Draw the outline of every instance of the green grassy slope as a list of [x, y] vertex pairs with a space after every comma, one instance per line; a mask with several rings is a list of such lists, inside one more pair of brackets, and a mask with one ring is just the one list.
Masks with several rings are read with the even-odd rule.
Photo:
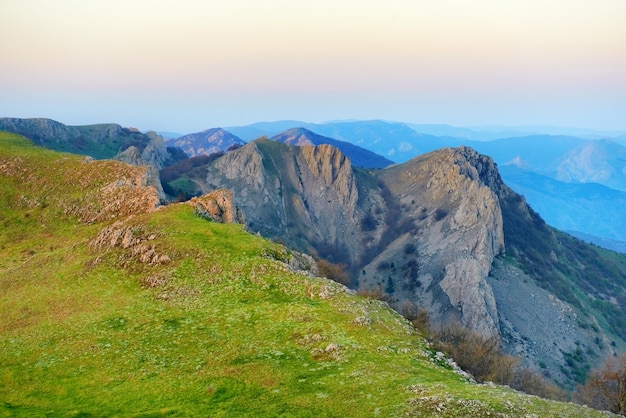
[[[286, 249], [243, 231], [240, 226], [210, 223], [195, 215], [190, 206], [173, 205], [150, 212], [137, 209], [133, 216], [88, 217], [86, 211], [102, 212], [109, 202], [85, 199], [113, 182], [127, 167], [115, 162], [85, 163], [82, 158], [45, 151], [16, 136], [0, 133], [0, 406], [0, 416], [461, 416], [601, 416], [590, 409], [520, 395], [508, 389], [474, 385], [435, 361], [425, 341], [402, 318], [381, 303], [351, 295], [336, 283], [291, 273], [280, 260], [288, 256]], [[119, 190], [129, 202], [137, 198], [137, 186]]]

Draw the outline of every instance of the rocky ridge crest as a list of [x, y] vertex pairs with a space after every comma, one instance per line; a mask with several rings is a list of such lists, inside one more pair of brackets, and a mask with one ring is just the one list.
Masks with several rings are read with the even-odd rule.
[[[422, 309], [427, 310], [434, 326], [455, 321], [485, 336], [500, 339], [507, 348], [523, 356], [538, 368], [537, 359], [530, 354], [541, 340], [555, 337], [546, 330], [527, 333], [517, 312], [527, 306], [520, 300], [504, 298], [498, 279], [504, 270], [494, 268], [495, 261], [504, 257], [526, 257], [518, 241], [505, 235], [506, 228], [512, 234], [546, 228], [522, 198], [504, 184], [493, 160], [467, 147], [445, 148], [381, 170], [356, 169], [340, 151], [330, 145], [297, 147], [258, 139], [208, 164], [204, 192], [225, 187], [233, 191], [235, 203], [244, 210], [247, 229], [284, 243], [293, 249], [344, 266], [351, 276], [350, 287], [382, 296], [400, 312], [410, 315]], [[541, 360], [553, 377], [568, 379], [560, 370], [567, 357], [560, 349], [572, 351], [571, 340], [593, 342], [594, 333], [575, 323], [567, 332], [566, 344], [557, 343], [558, 350], [546, 350], [549, 356]], [[543, 312], [557, 319], [568, 302], [551, 295], [555, 303], [542, 303]], [[515, 277], [524, 277], [519, 266], [511, 266], [519, 272]], [[501, 307], [504, 300], [515, 306]], [[530, 292], [519, 297], [531, 298]]]

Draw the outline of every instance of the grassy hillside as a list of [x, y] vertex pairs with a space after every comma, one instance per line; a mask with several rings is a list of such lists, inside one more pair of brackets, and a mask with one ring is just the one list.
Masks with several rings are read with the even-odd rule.
[[152, 211], [144, 202], [149, 192], [126, 179], [140, 174], [137, 168], [110, 161], [86, 163], [82, 158], [39, 149], [16, 135], [0, 133], [0, 362], [0, 416], [464, 416], [602, 416], [590, 409], [520, 395], [508, 389], [472, 384], [437, 361], [424, 340], [403, 319], [380, 302], [354, 296], [334, 282], [292, 273], [282, 261], [290, 256], [284, 248], [243, 231], [240, 226], [211, 223], [195, 215], [190, 206], [174, 205]]

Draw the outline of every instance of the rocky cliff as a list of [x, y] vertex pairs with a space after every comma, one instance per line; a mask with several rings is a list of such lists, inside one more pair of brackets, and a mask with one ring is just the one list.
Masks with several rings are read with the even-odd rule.
[[244, 218], [241, 209], [235, 205], [232, 191], [226, 190], [217, 190], [202, 196], [195, 197], [185, 203], [196, 208], [196, 213], [203, 217], [219, 223], [244, 223]]
[[359, 218], [359, 193], [350, 161], [335, 148], [325, 145], [318, 147], [291, 147], [267, 140], [258, 140], [229, 153], [208, 165], [206, 178], [203, 182], [204, 192], [226, 187], [234, 191], [236, 204], [244, 210], [247, 229], [290, 244], [297, 250], [322, 254], [334, 260], [352, 263], [358, 258], [358, 232], [353, 229]]
[[[499, 338], [508, 350], [524, 357], [555, 380], [571, 384], [577, 371], [568, 367], [577, 342], [596, 354], [585, 361], [596, 362], [610, 350], [609, 341], [626, 336], [622, 331], [602, 329], [593, 315], [614, 315], [591, 310], [593, 301], [565, 291], [574, 266], [589, 266], [604, 262], [590, 252], [576, 254], [576, 243], [551, 230], [526, 204], [523, 198], [513, 192], [502, 182], [497, 167], [491, 159], [466, 147], [442, 149], [383, 170], [356, 169], [340, 151], [329, 145], [295, 147], [259, 139], [208, 164], [206, 178], [200, 181], [205, 192], [221, 188], [233, 189], [236, 204], [243, 209], [248, 229], [282, 242], [295, 249], [344, 266], [351, 276], [350, 285], [358, 289], [383, 296], [400, 312], [427, 310], [434, 326], [454, 320], [486, 336]], [[547, 329], [527, 327], [528, 316], [522, 313], [533, 309], [529, 300], [537, 300]], [[605, 286], [581, 280], [568, 286], [589, 289]], [[609, 300], [597, 290], [594, 297]], [[620, 287], [619, 293], [626, 295], [626, 287]]]
[[505, 188], [492, 161], [468, 148], [462, 147], [455, 149], [444, 149], [382, 172], [379, 177], [391, 191], [397, 205], [400, 217], [413, 220], [413, 227], [408, 231], [400, 230], [388, 247], [365, 266], [360, 281], [370, 286], [384, 286], [400, 301], [406, 300], [427, 306], [439, 305], [441, 309], [432, 311], [434, 321], [455, 316], [466, 326], [487, 335], [498, 335], [498, 317], [495, 299], [486, 280], [495, 257], [504, 252], [503, 220], [497, 192]]

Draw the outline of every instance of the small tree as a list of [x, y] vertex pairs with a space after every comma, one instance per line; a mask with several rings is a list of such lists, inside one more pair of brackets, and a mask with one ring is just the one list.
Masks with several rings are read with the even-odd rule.
[[585, 385], [580, 387], [576, 395], [577, 401], [587, 404], [595, 408], [607, 410], [620, 414], [626, 414], [626, 353], [617, 358], [608, 358], [604, 365], [593, 371], [589, 376]]

